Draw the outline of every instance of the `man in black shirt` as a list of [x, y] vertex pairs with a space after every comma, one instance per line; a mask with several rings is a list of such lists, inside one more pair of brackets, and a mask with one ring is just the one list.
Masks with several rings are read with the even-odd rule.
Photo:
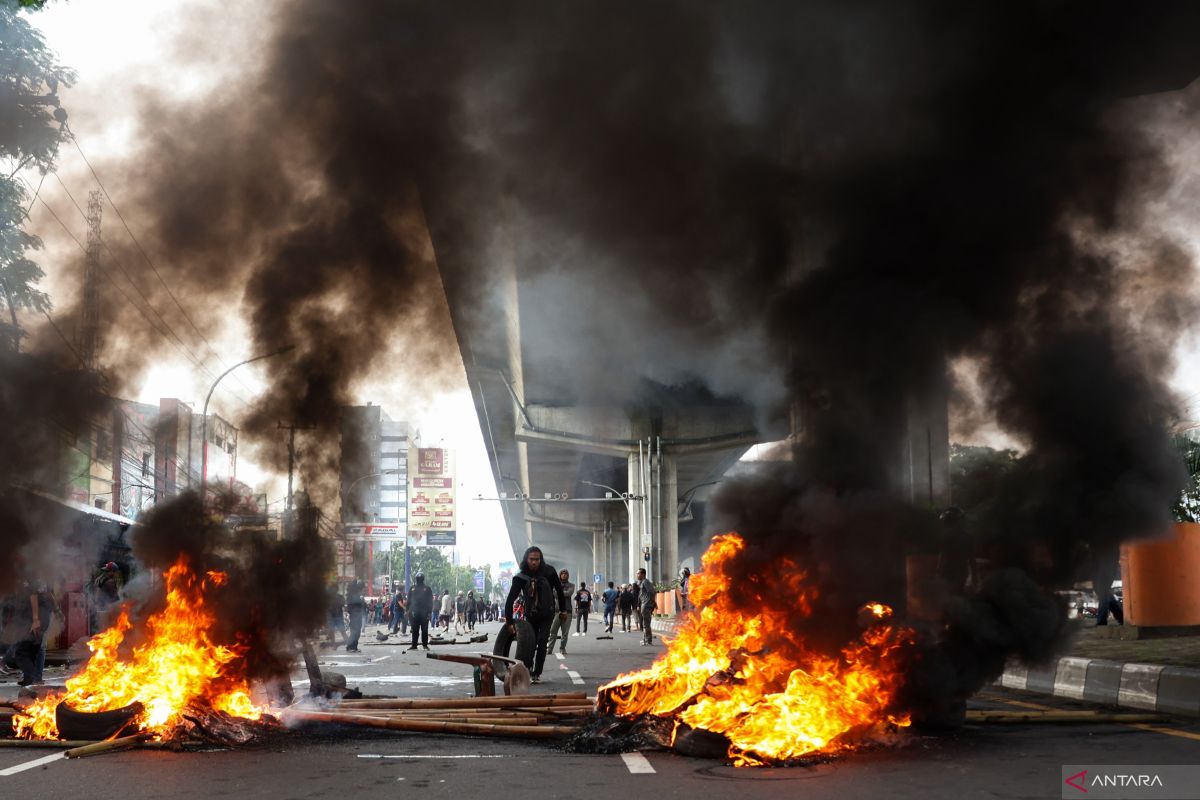
[[[551, 623], [554, 617], [554, 608], [558, 609], [559, 619], [565, 623], [569, 615], [568, 606], [557, 571], [551, 566], [545, 563], [540, 548], [533, 546], [526, 550], [520, 565], [521, 570], [514, 578], [505, 603], [505, 623], [512, 634], [516, 635], [514, 620], [514, 604], [518, 597], [522, 598], [525, 605], [525, 619], [534, 628], [536, 648], [533, 664], [526, 664], [530, 671], [532, 682], [539, 683], [545, 660]], [[548, 589], [550, 596], [545, 596]]]
[[409, 594], [407, 608], [411, 623], [412, 637], [410, 651], [417, 648], [419, 635], [421, 645], [425, 650], [429, 650], [428, 642], [429, 634], [429, 623], [434, 601], [432, 590], [425, 583], [425, 577], [423, 573], [417, 573], [414, 577], [415, 582]]

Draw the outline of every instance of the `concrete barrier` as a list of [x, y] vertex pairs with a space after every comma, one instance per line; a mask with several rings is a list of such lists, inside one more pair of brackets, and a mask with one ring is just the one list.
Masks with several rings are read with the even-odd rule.
[[1129, 663], [1073, 657], [1065, 657], [1051, 663], [1029, 667], [1015, 663], [1010, 664], [995, 683], [1003, 687], [1158, 713], [1200, 717], [1200, 669], [1147, 664]]

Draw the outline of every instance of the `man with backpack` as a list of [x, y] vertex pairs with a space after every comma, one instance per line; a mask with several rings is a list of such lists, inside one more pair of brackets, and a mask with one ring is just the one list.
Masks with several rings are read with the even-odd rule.
[[568, 616], [568, 606], [557, 571], [551, 566], [545, 563], [540, 548], [532, 545], [525, 552], [520, 565], [520, 571], [513, 579], [509, 593], [506, 599], [504, 612], [506, 625], [513, 636], [517, 635], [514, 619], [514, 604], [520, 597], [524, 605], [526, 622], [533, 628], [536, 648], [532, 664], [526, 663], [533, 683], [539, 683], [546, 656], [550, 627], [556, 611], [560, 620], [565, 622]]

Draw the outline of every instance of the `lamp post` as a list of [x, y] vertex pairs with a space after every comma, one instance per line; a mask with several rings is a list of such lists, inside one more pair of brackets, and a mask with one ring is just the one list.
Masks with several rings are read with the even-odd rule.
[[206, 504], [207, 462], [207, 443], [208, 409], [211, 398], [218, 384], [228, 375], [236, 369], [247, 364], [280, 355], [295, 349], [295, 345], [288, 345], [275, 351], [245, 360], [234, 365], [218, 376], [211, 386], [206, 397], [203, 408], [201, 436], [202, 458], [200, 488], [202, 507]]

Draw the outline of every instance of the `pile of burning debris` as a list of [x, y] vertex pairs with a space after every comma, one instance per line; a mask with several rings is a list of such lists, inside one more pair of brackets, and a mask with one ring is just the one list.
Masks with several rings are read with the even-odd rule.
[[[214, 570], [198, 576], [183, 557], [165, 572], [165, 605], [135, 629], [127, 611], [88, 643], [92, 657], [65, 686], [14, 706], [11, 717], [16, 738], [45, 742], [105, 740], [73, 756], [126, 746], [185, 747], [194, 744], [241, 745], [297, 725], [338, 725], [413, 732], [571, 740], [576, 750], [669, 746], [698, 754], [716, 744], [738, 765], [784, 762], [815, 754], [830, 754], [891, 736], [909, 720], [894, 707], [901, 674], [898, 658], [912, 639], [912, 631], [889, 623], [890, 609], [875, 603], [862, 608], [862, 636], [835, 658], [815, 653], [793, 634], [787, 618], [769, 612], [743, 618], [731, 604], [726, 568], [746, 544], [733, 533], [717, 539], [704, 558], [705, 572], [693, 578], [692, 596], [701, 609], [682, 625], [663, 656], [645, 670], [620, 677], [602, 689], [596, 702], [579, 693], [438, 699], [309, 699], [281, 708], [256, 700], [243, 669], [244, 650], [214, 642], [215, 619], [206, 602], [206, 593], [225, 584], [226, 576]], [[788, 614], [805, 613], [808, 592], [802, 570], [780, 563], [779, 578], [787, 582], [785, 596], [798, 598]]]

